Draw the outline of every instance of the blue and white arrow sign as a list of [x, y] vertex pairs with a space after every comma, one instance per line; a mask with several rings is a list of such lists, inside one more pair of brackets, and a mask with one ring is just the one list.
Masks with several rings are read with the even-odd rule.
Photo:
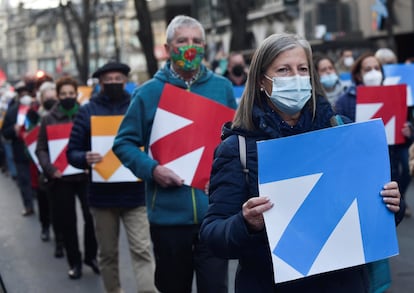
[[388, 150], [384, 127], [380, 118], [365, 122], [349, 124], [279, 139], [257, 142], [258, 154], [259, 190], [261, 196], [268, 196], [274, 204], [273, 208], [264, 214], [267, 233], [271, 250], [276, 282], [278, 283], [383, 259], [398, 254], [398, 245], [393, 214], [387, 209], [380, 195], [383, 185], [390, 181], [390, 172]]
[[387, 85], [406, 84], [407, 86], [407, 106], [413, 106], [414, 104], [413, 98], [414, 94], [413, 95], [414, 87], [414, 64], [384, 64], [383, 69], [384, 69], [385, 79], [383, 85]]

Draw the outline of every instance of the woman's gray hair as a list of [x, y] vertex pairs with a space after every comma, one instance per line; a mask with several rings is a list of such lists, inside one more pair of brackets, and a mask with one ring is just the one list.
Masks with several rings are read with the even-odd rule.
[[40, 103], [43, 98], [43, 96], [46, 91], [51, 90], [56, 91], [56, 86], [54, 82], [47, 81], [42, 83], [38, 91], [38, 98]]
[[167, 27], [166, 32], [166, 38], [167, 44], [170, 44], [174, 37], [175, 32], [177, 28], [186, 27], [194, 28], [195, 27], [200, 29], [202, 33], [202, 37], [204, 41], [205, 39], [205, 31], [201, 23], [197, 20], [191, 17], [184, 15], [179, 15], [175, 17], [171, 20], [171, 21]]
[[252, 58], [249, 69], [248, 77], [246, 83], [245, 89], [242, 95], [240, 103], [233, 122], [233, 127], [240, 127], [249, 130], [254, 130], [255, 128], [252, 118], [253, 107], [255, 103], [261, 107], [263, 102], [261, 87], [260, 82], [266, 71], [275, 59], [282, 53], [293, 48], [300, 47], [304, 49], [308, 61], [312, 90], [312, 100], [311, 104], [313, 115], [315, 115], [316, 98], [316, 94], [323, 92], [319, 81], [316, 77], [312, 57], [312, 52], [310, 44], [303, 38], [293, 34], [283, 33], [281, 34], [273, 34], [266, 38], [256, 50]]

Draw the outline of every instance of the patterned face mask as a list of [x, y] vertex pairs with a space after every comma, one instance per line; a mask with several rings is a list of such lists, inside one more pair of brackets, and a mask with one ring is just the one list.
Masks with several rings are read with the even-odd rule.
[[191, 45], [180, 47], [175, 47], [172, 49], [171, 56], [172, 62], [180, 68], [185, 71], [191, 71], [195, 70], [199, 68], [205, 53], [204, 48], [199, 46]]

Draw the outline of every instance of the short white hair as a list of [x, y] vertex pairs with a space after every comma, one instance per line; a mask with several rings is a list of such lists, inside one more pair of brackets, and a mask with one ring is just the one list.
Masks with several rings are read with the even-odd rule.
[[174, 37], [175, 32], [177, 28], [184, 27], [188, 27], [192, 28], [196, 27], [200, 29], [202, 33], [202, 37], [204, 42], [205, 40], [205, 31], [203, 27], [199, 21], [194, 18], [184, 15], [179, 15], [175, 17], [171, 20], [171, 21], [167, 27], [166, 32], [166, 38], [167, 44], [170, 44]]
[[387, 48], [381, 48], [376, 51], [375, 56], [380, 62], [381, 64], [392, 63], [397, 63], [397, 58], [395, 54], [391, 49]]

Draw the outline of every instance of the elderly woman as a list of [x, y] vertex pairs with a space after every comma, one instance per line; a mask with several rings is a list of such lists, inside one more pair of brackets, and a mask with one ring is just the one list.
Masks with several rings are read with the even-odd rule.
[[[315, 78], [310, 45], [305, 40], [291, 34], [274, 34], [264, 40], [253, 56], [245, 90], [231, 127], [223, 130], [224, 140], [216, 150], [210, 181], [210, 204], [201, 229], [201, 238], [215, 254], [222, 257], [240, 259], [234, 288], [239, 292], [367, 292], [368, 282], [365, 266], [359, 266], [318, 275], [279, 284], [275, 284], [270, 250], [263, 218], [263, 213], [273, 207], [268, 197], [258, 197], [258, 174], [256, 141], [284, 137], [329, 127], [333, 125], [332, 119], [335, 115], [328, 101], [321, 95], [322, 91], [319, 81]], [[386, 184], [381, 192], [386, 208], [395, 213], [400, 209], [400, 195], [396, 181]], [[249, 170], [248, 183], [243, 170], [239, 154], [238, 135], [246, 137], [247, 157], [247, 166]]]

